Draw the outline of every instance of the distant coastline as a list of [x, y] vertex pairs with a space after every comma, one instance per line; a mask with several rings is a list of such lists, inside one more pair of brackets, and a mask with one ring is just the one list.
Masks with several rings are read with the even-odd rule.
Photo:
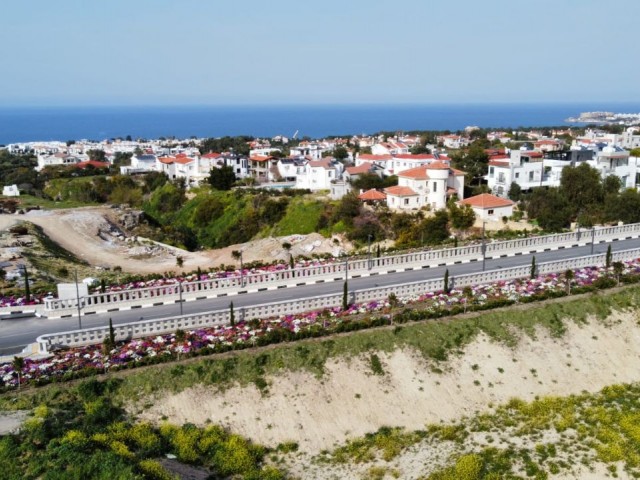
[[640, 111], [640, 102], [624, 104], [617, 103], [603, 104], [495, 104], [371, 105], [232, 106], [84, 107], [24, 107], [0, 108], [0, 144], [57, 140], [63, 141], [84, 139], [99, 140], [121, 137], [146, 138], [175, 137], [179, 138], [248, 135], [259, 137], [290, 136], [297, 130], [301, 136], [316, 138], [341, 135], [370, 134], [381, 131], [444, 130], [460, 130], [471, 124], [485, 128], [510, 129], [521, 127], [565, 126], [570, 123], [564, 120], [580, 112], [599, 111]]
[[568, 117], [565, 121], [569, 123], [580, 123], [587, 124], [591, 123], [601, 125], [615, 124], [628, 125], [628, 126], [640, 124], [640, 113], [616, 113], [604, 111], [596, 111], [594, 112], [583, 112], [577, 117]]

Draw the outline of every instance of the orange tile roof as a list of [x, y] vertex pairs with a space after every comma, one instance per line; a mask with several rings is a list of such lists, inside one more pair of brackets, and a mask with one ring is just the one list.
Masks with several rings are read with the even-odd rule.
[[90, 160], [86, 161], [80, 162], [74, 165], [75, 167], [83, 169], [90, 165], [96, 168], [107, 168], [111, 165], [107, 162], [104, 162], [92, 160]]
[[424, 166], [428, 169], [440, 169], [438, 170], [450, 169], [450, 165], [447, 163], [440, 161], [436, 161], [438, 162], [433, 162]]
[[490, 166], [499, 167], [509, 168], [509, 163], [504, 161], [489, 161], [488, 165]]
[[221, 154], [213, 152], [202, 155], [202, 158], [211, 159], [217, 158], [221, 156]]
[[371, 189], [364, 192], [357, 197], [361, 200], [368, 201], [376, 201], [385, 200], [387, 196], [386, 194], [375, 189]]
[[173, 164], [175, 160], [175, 158], [173, 157], [158, 157], [158, 161], [164, 164]]
[[421, 166], [405, 170], [398, 173], [398, 176], [402, 177], [415, 179], [418, 180], [429, 179], [429, 176], [427, 172], [427, 166]]
[[257, 155], [250, 157], [251, 162], [252, 161], [261, 162], [265, 162], [270, 160], [274, 157], [269, 156]]
[[498, 197], [491, 194], [485, 193], [478, 195], [462, 200], [458, 203], [486, 209], [492, 208], [505, 207], [514, 205], [514, 203], [510, 200]]
[[400, 186], [394, 186], [385, 188], [384, 192], [389, 195], [398, 196], [414, 196], [418, 194], [415, 191], [408, 187]]
[[178, 163], [184, 165], [191, 163], [195, 160], [194, 159], [187, 157], [180, 157], [175, 159], [175, 163]]
[[364, 173], [368, 173], [372, 167], [370, 164], [364, 163], [358, 166], [347, 167], [345, 171], [351, 175], [356, 175]]

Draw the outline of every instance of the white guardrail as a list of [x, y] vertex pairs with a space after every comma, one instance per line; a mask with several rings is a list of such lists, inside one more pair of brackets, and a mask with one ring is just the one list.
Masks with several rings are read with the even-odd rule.
[[[163, 286], [135, 289], [117, 292], [92, 294], [79, 299], [86, 314], [107, 311], [116, 307], [143, 308], [183, 300], [196, 300], [224, 296], [242, 291], [278, 288], [339, 280], [344, 277], [346, 262], [338, 262], [325, 265], [238, 276]], [[567, 248], [595, 243], [640, 237], [640, 223], [610, 227], [604, 227], [565, 233], [489, 243], [485, 244], [485, 257], [489, 259], [509, 255], [534, 253], [558, 247]], [[483, 260], [483, 244], [453, 248], [423, 251], [399, 255], [356, 259], [348, 261], [348, 272], [350, 277], [388, 273], [409, 269], [426, 268]], [[47, 299], [42, 315], [54, 318], [75, 315], [77, 308], [77, 299]]]
[[[224, 309], [203, 313], [114, 325], [116, 340], [122, 340], [149, 336], [172, 332], [178, 329], [196, 329], [229, 323], [229, 309]], [[342, 305], [342, 293], [281, 302], [277, 302], [245, 307], [236, 307], [235, 318], [239, 321], [257, 318], [266, 318], [286, 314], [292, 314], [339, 306]], [[360, 303], [377, 300], [386, 300], [391, 293], [401, 298], [444, 289], [444, 279], [433, 279], [419, 282], [360, 290], [349, 293], [351, 303]], [[68, 347], [101, 343], [109, 333], [109, 327], [94, 328], [42, 335], [37, 338], [39, 353], [47, 353], [51, 347], [67, 346]], [[530, 276], [530, 265], [516, 267], [450, 277], [450, 285], [459, 288], [468, 285], [476, 285], [487, 284], [501, 280], [508, 280]], [[593, 255], [538, 264], [538, 274], [561, 272], [571, 269], [604, 265], [606, 261], [606, 254]], [[613, 252], [612, 261], [632, 260], [640, 257], [640, 248]]]

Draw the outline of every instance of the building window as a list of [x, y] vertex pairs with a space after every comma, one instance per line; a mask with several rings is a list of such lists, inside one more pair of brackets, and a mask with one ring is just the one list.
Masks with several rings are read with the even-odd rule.
[[407, 198], [404, 199], [404, 204], [407, 205], [409, 205], [409, 199]]
[[494, 214], [494, 210], [493, 209], [489, 209], [488, 211], [488, 215], [492, 215]]
[[533, 181], [534, 177], [534, 172], [529, 172], [529, 181]]
[[515, 174], [515, 178], [518, 179], [520, 174], [521, 173], [517, 172]]
[[435, 182], [433, 182], [433, 191], [434, 193], [437, 192], [437, 183]]

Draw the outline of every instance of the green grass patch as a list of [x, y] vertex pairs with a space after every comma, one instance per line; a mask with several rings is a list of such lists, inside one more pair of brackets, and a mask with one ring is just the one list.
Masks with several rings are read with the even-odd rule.
[[269, 234], [275, 236], [284, 236], [296, 234], [307, 234], [314, 233], [325, 207], [325, 203], [305, 196], [305, 197], [293, 197], [284, 216], [272, 229], [269, 229]]
[[44, 209], [61, 209], [76, 208], [88, 206], [100, 205], [95, 202], [88, 202], [73, 200], [63, 200], [57, 201], [25, 194], [21, 194], [18, 200], [21, 209], [35, 208], [38, 207]]

